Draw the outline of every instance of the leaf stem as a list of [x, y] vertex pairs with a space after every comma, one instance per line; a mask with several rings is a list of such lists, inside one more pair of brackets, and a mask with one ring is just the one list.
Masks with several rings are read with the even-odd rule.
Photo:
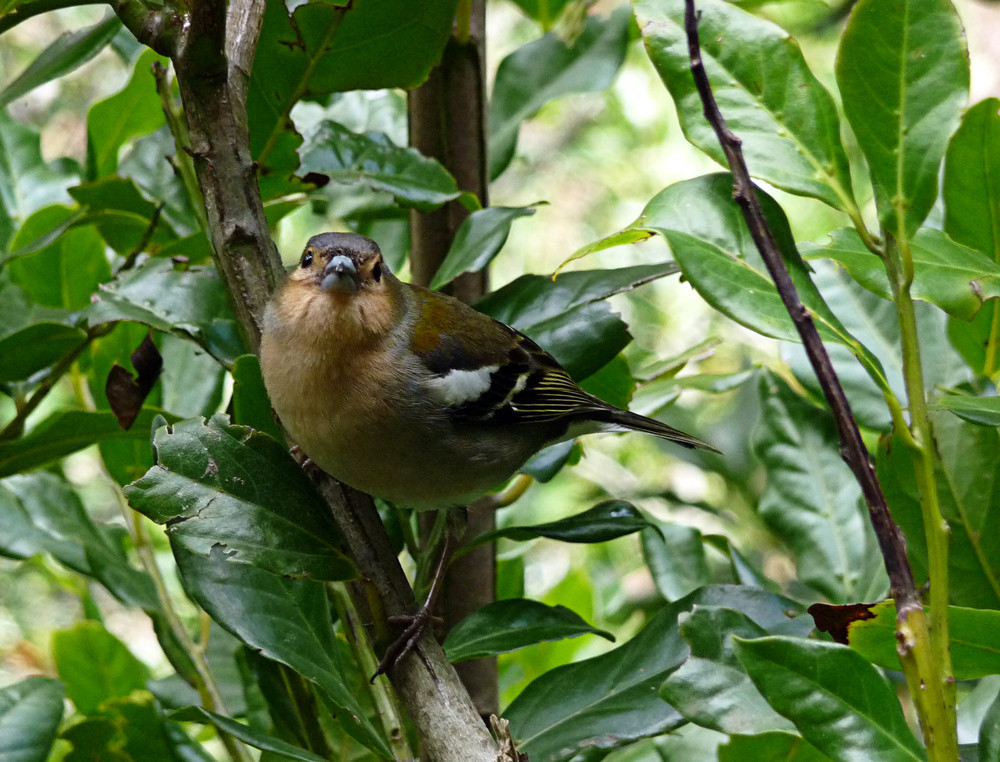
[[948, 560], [950, 529], [941, 514], [935, 469], [936, 453], [931, 423], [928, 414], [915, 311], [910, 289], [913, 279], [913, 264], [908, 240], [896, 241], [891, 235], [885, 234], [886, 254], [884, 259], [893, 293], [901, 339], [904, 381], [909, 402], [911, 445], [915, 460], [915, 477], [919, 495], [927, 547], [930, 584], [928, 628], [937, 690], [926, 684], [923, 693], [929, 697], [934, 693], [940, 693], [942, 705], [932, 701], [917, 702], [919, 711], [922, 704], [934, 736], [940, 728], [941, 735], [933, 740], [944, 745], [941, 757], [934, 754], [932, 740], [928, 738], [928, 751], [931, 759], [949, 759], [949, 744], [957, 744], [955, 733], [955, 688], [951, 665], [947, 610], [949, 599], [949, 575]]
[[[345, 583], [334, 582], [327, 585], [333, 604], [343, 625], [343, 631], [351, 647], [357, 664], [363, 675], [374, 675], [378, 667], [378, 660], [371, 646], [358, 611]], [[415, 758], [405, 734], [405, 725], [397, 699], [386, 676], [383, 673], [368, 683], [377, 716], [396, 760], [406, 760]]]
[[60, 379], [70, 370], [78, 358], [90, 345], [96, 338], [106, 335], [113, 327], [114, 323], [103, 323], [91, 327], [87, 332], [86, 337], [75, 347], [68, 352], [52, 369], [49, 374], [38, 386], [33, 394], [17, 411], [15, 416], [0, 432], [0, 442], [21, 436], [27, 418], [41, 403], [52, 390]]
[[190, 148], [190, 140], [182, 109], [176, 108], [167, 77], [167, 69], [158, 62], [154, 62], [152, 69], [165, 118], [175, 143], [175, 163], [201, 231], [209, 231], [203, 196], [197, 178], [192, 158], [188, 152]]

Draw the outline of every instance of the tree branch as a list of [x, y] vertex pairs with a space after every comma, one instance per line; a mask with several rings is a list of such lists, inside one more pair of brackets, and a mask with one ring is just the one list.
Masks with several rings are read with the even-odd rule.
[[[251, 157], [245, 106], [251, 64], [264, 9], [262, 0], [232, 0], [228, 18], [223, 0], [194, 0], [178, 28], [173, 57], [191, 141], [190, 149], [205, 203], [206, 214], [217, 267], [228, 289], [248, 345], [256, 352], [259, 347], [262, 317], [271, 293], [285, 275], [269, 232], [257, 185], [256, 166]], [[427, 758], [447, 762], [493, 762], [497, 750], [449, 662], [433, 637], [425, 636], [414, 655], [392, 670], [390, 677], [417, 730]], [[314, 477], [340, 528], [349, 549], [386, 616], [411, 614], [415, 609], [412, 592], [370, 497], [347, 490], [323, 473]]]
[[936, 709], [945, 706], [939, 665], [933, 660], [926, 616], [917, 595], [902, 536], [890, 513], [870, 457], [845, 394], [811, 317], [799, 298], [762, 211], [741, 148], [741, 141], [727, 126], [714, 97], [701, 57], [694, 0], [685, 0], [685, 23], [692, 73], [703, 104], [705, 117], [712, 126], [725, 153], [734, 181], [734, 198], [740, 207], [752, 236], [787, 310], [801, 337], [805, 349], [832, 412], [839, 435], [841, 455], [854, 474], [862, 490], [883, 557], [897, 609], [898, 650], [914, 702], [917, 706], [931, 758], [935, 744], [943, 744], [946, 759], [949, 733], [954, 739], [954, 728], [948, 729], [946, 720]]

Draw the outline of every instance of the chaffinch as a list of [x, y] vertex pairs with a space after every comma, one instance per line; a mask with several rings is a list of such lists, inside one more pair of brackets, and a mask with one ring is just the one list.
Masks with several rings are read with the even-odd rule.
[[714, 448], [696, 438], [657, 421], [614, 407], [581, 389], [555, 359], [524, 334], [448, 296], [400, 281], [390, 272], [375, 241], [356, 234], [326, 233], [311, 237], [297, 267], [273, 297], [266, 311], [261, 348], [262, 372], [274, 409], [306, 455], [322, 469], [354, 488], [404, 506], [425, 509], [464, 505], [506, 481], [540, 448], [556, 441], [598, 431], [640, 430], [688, 447]]

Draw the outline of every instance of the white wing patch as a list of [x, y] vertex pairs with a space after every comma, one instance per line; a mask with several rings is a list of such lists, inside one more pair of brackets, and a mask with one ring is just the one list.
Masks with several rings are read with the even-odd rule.
[[491, 385], [491, 375], [499, 369], [499, 365], [494, 365], [471, 370], [453, 370], [442, 376], [436, 376], [426, 381], [433, 393], [446, 405], [460, 405], [473, 402], [489, 389]]

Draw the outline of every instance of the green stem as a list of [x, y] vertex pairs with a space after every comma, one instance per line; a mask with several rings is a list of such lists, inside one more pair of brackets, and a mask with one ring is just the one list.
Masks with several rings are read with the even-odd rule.
[[102, 4], [107, 0], [28, 0], [28, 2], [22, 2], [18, 4], [11, 10], [0, 16], [0, 34], [12, 28], [18, 24], [36, 15], [63, 8], [94, 4]]
[[[195, 643], [174, 607], [155, 558], [155, 553], [143, 523], [142, 516], [130, 508], [116, 484], [115, 493], [124, 514], [131, 519], [133, 540], [142, 566], [152, 579], [165, 620], [177, 641], [190, 657], [197, 673], [197, 689], [204, 708], [223, 714], [228, 714], [218, 684], [206, 658], [204, 648]], [[240, 741], [220, 730], [218, 735], [233, 762], [253, 762], [252, 757]]]
[[957, 744], [955, 725], [955, 687], [951, 664], [947, 613], [949, 600], [948, 559], [949, 527], [941, 514], [935, 467], [936, 454], [931, 423], [928, 415], [915, 311], [910, 289], [913, 279], [913, 263], [908, 240], [896, 241], [886, 233], [885, 265], [893, 291], [901, 337], [904, 380], [909, 401], [911, 445], [915, 460], [915, 477], [920, 500], [927, 547], [930, 584], [927, 632], [930, 639], [931, 663], [919, 665], [926, 684], [913, 696], [919, 711], [922, 704], [930, 760], [953, 759]]
[[156, 61], [152, 68], [161, 105], [176, 148], [175, 159], [176, 165], [201, 230], [207, 233], [208, 229], [204, 200], [198, 181], [193, 161], [189, 153], [190, 139], [181, 108], [176, 108], [169, 84], [166, 68]]
[[[364, 675], [374, 675], [378, 668], [378, 659], [369, 642], [356, 606], [344, 583], [332, 583], [328, 586], [334, 606], [343, 625], [344, 632], [354, 654], [355, 660]], [[387, 738], [395, 760], [406, 760], [415, 759], [406, 737], [405, 726], [398, 702], [386, 675], [382, 674], [369, 682], [369, 689], [378, 718]]]
[[1000, 307], [999, 309], [993, 301], [993, 312], [990, 331], [986, 346], [984, 366], [984, 375], [989, 378], [996, 384], [999, 379], [994, 377], [998, 370], [998, 346], [1000, 346]]
[[26, 419], [41, 403], [52, 390], [58, 381], [70, 370], [78, 358], [90, 345], [96, 338], [106, 335], [113, 327], [113, 323], [105, 323], [90, 327], [85, 338], [75, 347], [71, 350], [55, 365], [48, 376], [38, 386], [33, 394], [18, 410], [15, 416], [0, 432], [0, 441], [15, 438], [21, 435]]

